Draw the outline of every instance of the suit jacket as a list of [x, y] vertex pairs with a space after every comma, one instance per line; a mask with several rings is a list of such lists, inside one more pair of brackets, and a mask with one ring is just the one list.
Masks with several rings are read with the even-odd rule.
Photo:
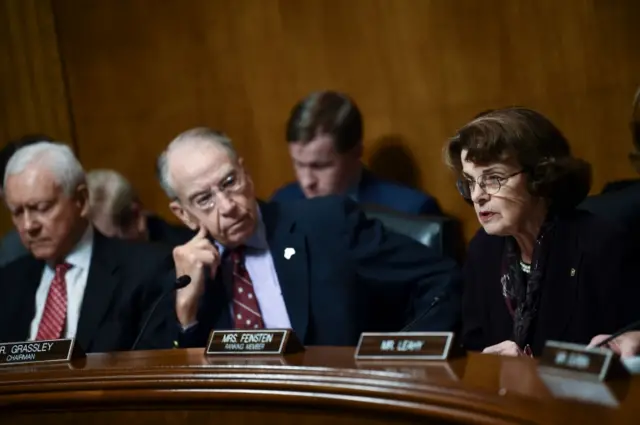
[[[85, 352], [105, 352], [130, 349], [151, 307], [161, 294], [172, 287], [175, 277], [170, 247], [107, 238], [94, 230], [93, 251], [77, 329], [76, 341]], [[31, 322], [35, 314], [35, 297], [45, 263], [29, 255], [10, 264], [0, 270], [0, 342], [23, 341], [29, 339]], [[148, 336], [140, 341], [138, 348], [171, 348], [173, 333], [173, 322], [168, 322], [166, 312], [172, 308], [172, 300], [167, 300], [159, 313], [150, 322]]]
[[151, 242], [163, 243], [173, 247], [185, 244], [192, 238], [195, 236], [195, 232], [184, 226], [171, 224], [156, 215], [147, 215], [147, 225], [149, 240]]
[[[409, 330], [442, 331], [452, 330], [459, 320], [460, 296], [460, 275], [453, 260], [441, 257], [429, 248], [407, 237], [386, 231], [380, 222], [366, 219], [355, 203], [343, 197], [331, 196], [288, 203], [269, 203], [260, 205], [267, 239], [292, 327], [302, 342], [307, 345], [355, 345], [362, 331], [389, 331], [408, 326]], [[230, 329], [232, 325], [229, 308], [229, 297], [219, 274], [215, 280], [207, 282], [197, 318], [198, 324], [180, 335], [181, 346], [204, 346], [211, 329]], [[285, 248], [294, 248], [295, 254], [288, 261], [283, 255]]]
[[640, 179], [636, 178], [634, 179], [627, 179], [608, 182], [602, 189], [601, 194], [604, 194], [621, 190], [625, 189], [631, 186], [640, 184]]
[[[547, 340], [554, 340], [586, 344], [597, 334], [610, 333], [635, 319], [638, 312], [636, 295], [638, 284], [634, 275], [629, 241], [621, 230], [585, 211], [574, 211], [560, 218], [550, 244], [550, 248], [543, 277], [541, 298], [537, 317], [534, 321], [534, 332], [531, 345], [534, 355], [540, 354]], [[501, 278], [505, 237], [491, 236], [481, 229], [471, 241], [464, 269], [463, 324], [462, 340], [467, 349], [479, 350], [512, 338], [513, 321], [502, 293]]]
[[0, 267], [10, 263], [15, 260], [29, 255], [28, 250], [24, 246], [17, 231], [13, 229], [0, 239]]
[[580, 208], [591, 212], [629, 230], [635, 240], [640, 241], [640, 182], [636, 182], [623, 188], [598, 195], [589, 197], [580, 205]]
[[[441, 215], [442, 213], [436, 199], [418, 190], [407, 187], [403, 185], [376, 177], [371, 171], [363, 168], [361, 179], [357, 191], [357, 199], [359, 203], [378, 205], [409, 214], [422, 215]], [[270, 200], [278, 202], [305, 199], [305, 196], [297, 181], [286, 185], [275, 192]]]

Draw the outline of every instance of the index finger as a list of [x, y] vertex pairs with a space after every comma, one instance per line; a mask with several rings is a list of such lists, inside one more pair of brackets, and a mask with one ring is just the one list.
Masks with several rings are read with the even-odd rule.
[[204, 226], [200, 225], [197, 233], [194, 238], [195, 239], [203, 239], [207, 237], [208, 233], [208, 232]]

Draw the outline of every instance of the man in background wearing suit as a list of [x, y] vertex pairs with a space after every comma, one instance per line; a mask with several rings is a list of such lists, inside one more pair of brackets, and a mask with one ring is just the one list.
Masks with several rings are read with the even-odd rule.
[[331, 91], [326, 91], [311, 94], [294, 106], [287, 124], [286, 137], [298, 182], [286, 185], [274, 193], [272, 201], [285, 201], [337, 194], [349, 196], [357, 202], [364, 204], [378, 205], [409, 214], [440, 215], [441, 211], [436, 200], [432, 197], [417, 190], [389, 181], [377, 177], [361, 163], [363, 152], [363, 122], [361, 113], [354, 101], [344, 94]]
[[367, 220], [356, 204], [346, 198], [334, 196], [286, 203], [262, 203], [255, 199], [253, 182], [228, 139], [222, 134], [206, 128], [196, 128], [180, 134], [159, 158], [158, 168], [161, 185], [171, 200], [170, 208], [185, 224], [198, 233], [190, 242], [173, 250], [177, 276], [190, 275], [191, 285], [177, 291], [176, 311], [181, 329], [179, 338], [181, 346], [203, 346], [212, 329], [292, 328], [305, 345], [355, 345], [362, 331], [420, 330], [451, 331], [457, 323], [460, 310], [460, 285], [459, 274], [453, 261], [439, 256], [432, 250], [406, 237], [386, 231], [380, 222]]
[[[634, 239], [640, 243], [640, 179], [631, 179], [608, 183], [601, 194], [589, 197], [582, 203], [580, 207], [624, 227], [632, 233]], [[629, 156], [632, 166], [640, 174], [640, 87], [634, 97], [632, 117], [630, 125], [634, 150]]]
[[[88, 194], [83, 169], [68, 146], [46, 142], [41, 142], [21, 148], [13, 155], [6, 168], [4, 183], [5, 200], [11, 212], [13, 222], [30, 254], [0, 269], [0, 342], [68, 338], [76, 337], [77, 342], [86, 352], [100, 352], [130, 349], [150, 308], [164, 290], [172, 289], [173, 278], [169, 272], [173, 267], [170, 248], [107, 238], [93, 229], [89, 222]], [[149, 335], [155, 334], [153, 340], [142, 338], [139, 348], [170, 348], [172, 332], [163, 340], [163, 316], [158, 314], [158, 321], [151, 321]]]
[[186, 227], [173, 225], [144, 209], [139, 197], [130, 182], [121, 174], [114, 170], [108, 169], [99, 169], [89, 171], [86, 176], [89, 194], [91, 216], [94, 226], [103, 234], [109, 237], [119, 237], [125, 239], [163, 243], [173, 247], [185, 243], [193, 237], [194, 233]]

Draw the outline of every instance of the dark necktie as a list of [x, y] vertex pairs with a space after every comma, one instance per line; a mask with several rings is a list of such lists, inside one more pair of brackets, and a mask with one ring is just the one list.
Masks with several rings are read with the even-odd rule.
[[242, 246], [234, 249], [230, 253], [230, 257], [233, 267], [232, 292], [234, 319], [234, 329], [263, 329], [264, 325], [252, 281], [245, 267], [245, 248]]

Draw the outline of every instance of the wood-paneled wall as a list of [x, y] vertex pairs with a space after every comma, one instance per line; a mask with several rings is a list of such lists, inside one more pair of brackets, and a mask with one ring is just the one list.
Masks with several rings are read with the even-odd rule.
[[451, 175], [441, 162], [441, 149], [448, 136], [480, 110], [514, 104], [536, 107], [555, 121], [568, 134], [576, 153], [593, 163], [596, 191], [607, 181], [634, 175], [625, 158], [631, 147], [628, 126], [631, 98], [640, 79], [640, 2], [633, 0], [486, 0], [230, 0], [91, 0], [53, 0], [52, 4], [73, 119], [80, 158], [87, 168], [114, 167], [125, 173], [141, 191], [146, 204], [168, 216], [166, 201], [153, 176], [154, 158], [175, 134], [193, 125], [207, 125], [225, 130], [235, 141], [254, 178], [259, 196], [268, 197], [274, 189], [293, 178], [284, 140], [284, 123], [294, 101], [311, 91], [328, 88], [346, 91], [356, 99], [365, 115], [367, 160], [377, 169], [415, 181], [418, 186], [436, 196], [448, 212], [464, 220], [467, 237], [478, 227], [471, 209], [458, 197]]
[[[58, 42], [52, 9], [50, 1], [34, 0], [0, 0], [0, 144], [4, 145], [7, 141], [29, 133], [44, 133], [73, 144], [71, 119], [69, 114], [70, 106], [67, 99], [61, 60], [58, 50]], [[9, 215], [5, 208], [0, 208], [0, 229], [3, 233], [11, 227]]]

